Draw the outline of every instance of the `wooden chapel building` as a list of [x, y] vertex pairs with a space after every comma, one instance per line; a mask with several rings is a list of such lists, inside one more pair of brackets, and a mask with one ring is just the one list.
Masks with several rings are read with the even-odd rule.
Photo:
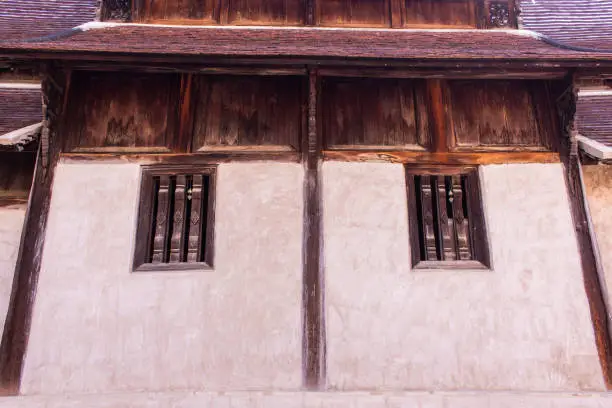
[[513, 0], [204, 0], [101, 1], [99, 20], [36, 38], [8, 38], [0, 41], [0, 63], [11, 67], [34, 66], [42, 77], [43, 115], [37, 159], [0, 347], [0, 407], [129, 407], [254, 406], [277, 407], [354, 406], [510, 407], [517, 406], [602, 407], [612, 404], [612, 346], [605, 285], [601, 285], [580, 175], [575, 114], [577, 80], [585, 73], [612, 73], [612, 51], [565, 46], [534, 32], [518, 28], [517, 6]]

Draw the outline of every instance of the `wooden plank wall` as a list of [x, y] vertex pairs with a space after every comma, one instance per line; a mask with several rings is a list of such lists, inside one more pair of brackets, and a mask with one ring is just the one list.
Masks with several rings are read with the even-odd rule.
[[265, 77], [221, 76], [199, 76], [196, 80], [196, 106], [194, 130], [194, 150], [230, 149], [249, 146], [254, 147], [258, 146], [272, 150], [299, 150], [300, 136], [301, 106], [301, 78], [283, 76]]
[[[282, 25], [300, 26], [305, 25], [361, 27], [391, 27], [398, 28], [426, 26], [431, 27], [478, 27], [482, 28], [499, 27], [500, 15], [490, 15], [499, 12], [499, 8], [490, 8], [490, 0], [304, 0], [134, 0], [133, 20], [138, 22], [159, 23], [170, 22], [180, 24]], [[514, 0], [495, 0], [496, 4], [501, 2], [504, 10], [512, 10]], [[509, 27], [515, 27], [516, 16], [508, 11], [511, 21], [507, 22]], [[495, 20], [494, 24], [488, 22], [491, 18]]]
[[93, 73], [83, 73], [76, 74], [73, 79], [75, 87], [70, 102], [71, 111], [77, 119], [78, 127], [70, 127], [68, 146], [84, 148], [133, 148], [137, 147], [159, 151], [169, 150], [172, 132], [174, 128], [175, 108], [177, 104], [178, 76], [157, 74]]
[[[259, 152], [268, 154], [299, 153], [304, 133], [302, 107], [306, 104], [305, 77], [296, 75], [206, 75], [184, 74], [106, 74], [82, 72], [74, 75], [70, 104], [72, 120], [64, 150], [73, 152], [170, 153]], [[326, 152], [345, 151], [374, 152], [395, 152], [390, 160], [409, 157], [406, 152], [423, 153], [468, 154], [455, 158], [459, 161], [475, 159], [470, 154], [481, 152], [555, 152], [554, 113], [544, 80], [463, 80], [333, 77], [320, 77], [319, 107], [322, 145]], [[433, 157], [415, 156], [415, 160], [435, 161]], [[508, 159], [520, 161], [522, 156]]]

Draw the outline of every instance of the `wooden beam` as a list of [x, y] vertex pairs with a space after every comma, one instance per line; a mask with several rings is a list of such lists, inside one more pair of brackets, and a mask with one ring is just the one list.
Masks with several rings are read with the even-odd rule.
[[11, 295], [0, 348], [0, 395], [18, 395], [20, 382], [32, 319], [32, 314], [38, 278], [40, 272], [42, 253], [50, 204], [51, 190], [57, 155], [53, 154], [47, 171], [44, 170], [42, 157], [44, 153], [41, 145], [38, 152], [33, 183], [29, 198], [13, 280]]
[[429, 112], [431, 137], [431, 143], [432, 149], [436, 152], [447, 152], [449, 148], [448, 135], [450, 129], [447, 122], [447, 116], [445, 108], [448, 106], [444, 98], [444, 91], [445, 83], [439, 79], [432, 79], [427, 82], [427, 92]]
[[150, 164], [191, 164], [195, 165], [200, 164], [219, 163], [249, 161], [268, 161], [291, 162], [300, 162], [301, 154], [296, 151], [232, 151], [228, 152], [213, 151], [209, 152], [202, 152], [191, 154], [141, 154], [119, 153], [65, 153], [61, 154], [61, 162], [71, 163], [72, 162], [116, 162]]
[[612, 329], [609, 311], [607, 307], [604, 292], [605, 281], [603, 276], [603, 272], [600, 268], [596, 252], [596, 244], [593, 238], [595, 233], [591, 229], [585, 190], [583, 184], [582, 173], [578, 151], [575, 111], [576, 101], [576, 91], [573, 80], [557, 100], [561, 120], [560, 133], [563, 137], [560, 144], [561, 158], [565, 168], [565, 178], [570, 205], [578, 246], [586, 294], [588, 300], [595, 340], [605, 384], [608, 390], [612, 389]]
[[312, 70], [309, 74], [308, 89], [308, 100], [305, 115], [307, 120], [305, 127], [306, 133], [303, 139], [303, 159], [305, 171], [304, 187], [303, 254], [303, 379], [304, 387], [311, 390], [321, 389], [325, 385], [326, 368], [325, 364], [326, 356], [325, 337], [323, 280], [320, 254], [321, 250], [321, 212], [320, 179], [319, 169], [322, 144], [317, 117], [319, 78], [316, 72]]
[[330, 160], [354, 162], [389, 162], [394, 163], [458, 165], [479, 165], [494, 164], [517, 163], [560, 163], [560, 157], [559, 153], [551, 152], [488, 152], [484, 153], [444, 152], [439, 153], [431, 152], [403, 151], [388, 151], [378, 150], [366, 151], [360, 150], [344, 151], [324, 150], [323, 154], [324, 160]]
[[179, 106], [178, 137], [174, 149], [177, 152], [190, 152], [193, 136], [194, 105], [193, 100], [193, 74], [182, 74], [180, 81]]

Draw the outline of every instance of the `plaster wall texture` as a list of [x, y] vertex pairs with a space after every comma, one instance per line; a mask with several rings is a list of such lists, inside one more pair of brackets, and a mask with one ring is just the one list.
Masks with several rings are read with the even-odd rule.
[[327, 329], [328, 384], [331, 389], [538, 390], [603, 390], [604, 386], [582, 276], [577, 246], [561, 164], [524, 164], [483, 166], [480, 172], [492, 264], [491, 271], [411, 271], [408, 232], [407, 205], [403, 166], [395, 164], [326, 162], [322, 167], [325, 284]]
[[8, 207], [0, 207], [0, 331], [4, 326], [10, 298], [15, 267], [19, 249], [23, 224], [26, 210], [25, 206], [12, 206]]
[[21, 397], [0, 397], [0, 408], [316, 408], [472, 408], [609, 408], [612, 404], [612, 393], [526, 393], [469, 391], [465, 392], [405, 392], [392, 391], [375, 393], [363, 392], [171, 392], [157, 393], [147, 392], [91, 394], [87, 395], [29, 396]]
[[259, 163], [223, 164], [218, 167], [216, 206], [215, 271], [131, 273], [140, 173], [138, 164], [98, 164], [60, 163], [56, 172], [41, 271], [21, 389], [22, 394], [93, 393], [126, 390], [175, 390], [180, 389], [217, 390], [298, 389], [301, 385], [301, 266], [303, 170], [300, 164]]
[[594, 166], [583, 166], [583, 174], [588, 204], [592, 222], [594, 227], [597, 244], [603, 268], [605, 285], [604, 291], [607, 298], [608, 305], [612, 305], [612, 166], [608, 165], [596, 165]]

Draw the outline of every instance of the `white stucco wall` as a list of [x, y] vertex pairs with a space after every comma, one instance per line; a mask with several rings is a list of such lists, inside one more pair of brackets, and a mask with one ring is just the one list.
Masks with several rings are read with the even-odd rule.
[[583, 174], [587, 198], [590, 213], [595, 233], [599, 254], [602, 264], [605, 284], [604, 293], [607, 298], [608, 305], [612, 306], [612, 166], [608, 165], [591, 165], [589, 166], [583, 166]]
[[11, 293], [15, 264], [17, 259], [25, 213], [26, 209], [24, 205], [16, 206], [0, 207], [0, 331], [3, 330], [9, 303]]
[[604, 388], [582, 276], [561, 164], [494, 165], [480, 168], [493, 271], [412, 271], [410, 265], [406, 196], [403, 166], [394, 164], [352, 163], [327, 162], [323, 167], [324, 234], [329, 388], [335, 389], [542, 390], [600, 390]]
[[268, 389], [297, 389], [301, 387], [302, 195], [303, 170], [301, 165], [272, 163], [226, 164], [219, 165], [217, 183], [215, 271], [135, 273], [130, 271], [134, 241], [140, 171], [137, 164], [78, 164], [60, 163], [56, 173], [40, 277], [21, 391], [25, 394], [87, 393], [120, 390], [232, 389], [237, 390]]

